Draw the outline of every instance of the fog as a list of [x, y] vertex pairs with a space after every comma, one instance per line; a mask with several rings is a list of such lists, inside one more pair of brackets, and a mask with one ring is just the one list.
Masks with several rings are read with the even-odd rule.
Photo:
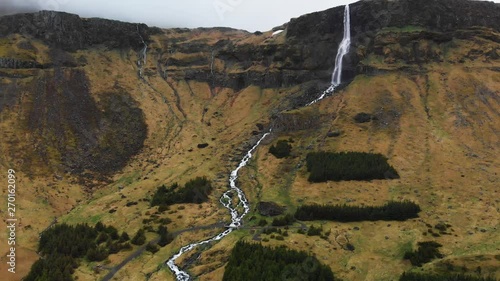
[[78, 14], [83, 17], [99, 17], [130, 22], [139, 22], [161, 27], [204, 27], [223, 26], [254, 31], [258, 30], [265, 31], [287, 22], [292, 18], [308, 13], [322, 10], [352, 2], [352, 0], [315, 0], [311, 1], [305, 0], [0, 0], [0, 15], [47, 10], [55, 10]]

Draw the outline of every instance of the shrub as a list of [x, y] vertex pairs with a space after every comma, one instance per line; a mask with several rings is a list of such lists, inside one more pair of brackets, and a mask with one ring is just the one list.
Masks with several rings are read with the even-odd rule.
[[293, 215], [291, 214], [286, 214], [285, 216], [273, 219], [272, 226], [276, 226], [276, 227], [292, 225], [295, 221], [295, 219]]
[[292, 147], [287, 140], [279, 140], [275, 147], [274, 145], [270, 147], [269, 152], [277, 158], [285, 158], [289, 156], [291, 151]]
[[97, 262], [105, 260], [108, 256], [109, 255], [107, 251], [104, 247], [98, 247], [94, 248], [91, 248], [88, 250], [86, 255], [88, 260], [91, 262]]
[[146, 246], [146, 250], [154, 254], [155, 253], [159, 251], [159, 249], [157, 245], [152, 243], [148, 243]]
[[[208, 200], [208, 197], [211, 192], [213, 188], [210, 181], [205, 177], [198, 177], [192, 180], [191, 180], [185, 184], [182, 188], [176, 183], [169, 188], [163, 185], [158, 188], [151, 201], [151, 206], [165, 206], [174, 204], [191, 203], [195, 203], [199, 204]], [[182, 210], [182, 207], [178, 209]]]
[[439, 243], [432, 241], [427, 242], [419, 242], [417, 251], [406, 252], [404, 255], [404, 259], [410, 260], [411, 264], [415, 266], [420, 266], [431, 261], [436, 258], [443, 258], [443, 255], [439, 252], [439, 248], [443, 246]]
[[119, 242], [123, 242], [122, 243], [130, 240], [130, 238], [127, 232], [124, 231], [121, 235], [119, 239]]
[[354, 118], [355, 122], [358, 123], [366, 123], [372, 121], [373, 119], [372, 115], [367, 113], [358, 113]]
[[207, 143], [201, 143], [203, 144], [199, 144], [196, 146], [200, 149], [203, 149], [208, 147], [210, 145]]
[[163, 226], [159, 226], [158, 233], [160, 235], [160, 239], [158, 243], [159, 246], [163, 247], [169, 244], [173, 241], [174, 237], [171, 233], [168, 233], [167, 228]]
[[321, 227], [316, 227], [313, 225], [308, 229], [307, 234], [309, 236], [319, 236], [321, 235], [322, 229]]
[[167, 205], [160, 205], [158, 209], [158, 212], [162, 213], [170, 209], [169, 208]]
[[142, 245], [146, 242], [145, 231], [142, 229], [140, 229], [133, 238], [132, 237], [131, 243], [138, 246]]

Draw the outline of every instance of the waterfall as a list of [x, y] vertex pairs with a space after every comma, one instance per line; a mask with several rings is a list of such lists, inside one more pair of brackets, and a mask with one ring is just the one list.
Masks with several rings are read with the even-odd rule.
[[[144, 46], [145, 47], [141, 50], [139, 58], [137, 62], [138, 68], [139, 66], [139, 77], [142, 78], [143, 78], [143, 69], [147, 62], [147, 52], [148, 46], [141, 34], [140, 35], [139, 25], [137, 25], [137, 32]], [[141, 60], [142, 58], [142, 62]]]
[[343, 39], [340, 44], [338, 50], [335, 61], [335, 65], [334, 70], [332, 76], [331, 84], [329, 88], [323, 92], [321, 96], [315, 100], [306, 105], [309, 106], [325, 98], [326, 95], [334, 92], [337, 87], [341, 84], [341, 79], [343, 59], [345, 55], [349, 52], [351, 42], [350, 19], [350, 12], [349, 5], [346, 5], [344, 12], [344, 21], [343, 19], [344, 27], [344, 32]]
[[[231, 212], [231, 223], [225, 231], [212, 238], [203, 241], [190, 244], [181, 248], [178, 253], [173, 256], [165, 263], [175, 275], [178, 281], [188, 281], [192, 280], [189, 274], [178, 267], [174, 262], [185, 253], [190, 251], [196, 247], [210, 243], [214, 241], [219, 241], [236, 229], [242, 226], [243, 218], [247, 215], [250, 210], [249, 204], [244, 192], [237, 185], [238, 174], [241, 169], [246, 166], [251, 159], [255, 150], [259, 147], [261, 143], [267, 136], [271, 134], [272, 130], [266, 133], [259, 140], [247, 153], [243, 158], [236, 169], [231, 171], [229, 179], [230, 189], [224, 193], [220, 199], [221, 204]], [[331, 86], [317, 99], [308, 104], [307, 106], [315, 103], [321, 100], [328, 94], [334, 92], [335, 88], [339, 86], [341, 82], [342, 64], [344, 56], [348, 53], [351, 41], [350, 26], [350, 18], [349, 5], [346, 4], [344, 14], [344, 37], [339, 47], [335, 62], [335, 67], [332, 76]], [[230, 193], [236, 192], [239, 201], [238, 205], [234, 206]], [[239, 205], [243, 207], [242, 214], [238, 210]], [[144, 42], [145, 46], [145, 50], [147, 50], [147, 46]]]

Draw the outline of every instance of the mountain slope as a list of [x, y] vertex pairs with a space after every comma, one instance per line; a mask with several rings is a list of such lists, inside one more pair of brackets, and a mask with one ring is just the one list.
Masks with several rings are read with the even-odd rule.
[[[173, 206], [170, 212], [159, 215], [173, 220], [168, 230], [177, 230], [229, 220], [217, 199], [227, 187], [228, 173], [251, 144], [269, 127], [276, 128], [239, 180], [254, 209], [257, 202], [274, 201], [291, 211], [305, 203], [381, 205], [389, 200], [413, 200], [423, 208], [420, 219], [395, 223], [369, 222], [345, 224], [329, 222], [315, 222], [332, 233], [326, 240], [291, 232], [284, 242], [273, 240], [263, 243], [310, 251], [344, 280], [393, 280], [412, 266], [401, 258], [403, 251], [421, 241], [433, 239], [443, 244], [445, 258], [424, 266], [429, 271], [465, 266], [471, 271], [481, 266], [484, 273], [498, 274], [494, 256], [498, 251], [498, 178], [500, 54], [500, 4], [472, 1], [401, 1], [361, 1], [351, 5], [353, 43], [342, 74], [345, 84], [334, 95], [309, 108], [302, 107], [328, 87], [338, 45], [342, 36], [343, 6], [294, 19], [284, 27], [286, 32], [273, 36], [271, 31], [261, 35], [233, 29], [160, 29], [48, 11], [0, 18], [0, 126], [2, 133], [0, 164], [19, 173], [18, 201], [20, 212], [19, 251], [23, 258], [21, 277], [36, 258], [37, 235], [57, 216], [60, 222], [93, 224], [99, 221], [134, 234], [157, 211], [146, 202], [160, 184], [184, 183], [199, 175], [212, 179], [216, 188], [208, 204]], [[309, 184], [304, 159], [310, 151], [359, 151], [385, 154], [401, 176], [400, 180]], [[202, 280], [221, 280], [224, 264], [236, 239], [252, 239], [251, 230], [240, 230], [189, 261], [189, 271]], [[115, 277], [121, 280], [141, 280], [182, 245], [211, 236], [221, 229], [187, 232], [154, 255], [145, 254], [128, 264]], [[292, 157], [278, 160], [267, 151], [279, 139], [293, 139]], [[95, 273], [88, 263], [74, 273], [81, 280], [96, 280], [106, 272]], [[450, 235], [432, 236], [428, 229], [440, 223], [450, 224]], [[353, 252], [342, 250], [336, 239], [346, 235], [357, 249]], [[170, 272], [164, 269], [152, 275], [151, 280], [174, 280]], [[373, 115], [369, 123], [356, 123], [353, 117], [362, 112]], [[109, 265], [118, 264], [129, 253], [111, 255]]]

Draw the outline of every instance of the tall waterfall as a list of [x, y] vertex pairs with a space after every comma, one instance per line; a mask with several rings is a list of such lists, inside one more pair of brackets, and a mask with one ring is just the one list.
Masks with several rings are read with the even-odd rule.
[[331, 84], [329, 88], [323, 92], [321, 96], [315, 100], [306, 105], [308, 106], [311, 105], [323, 99], [328, 94], [334, 92], [337, 87], [341, 84], [341, 79], [343, 59], [345, 55], [349, 52], [351, 42], [350, 19], [350, 12], [349, 5], [346, 5], [344, 12], [344, 34], [343, 39], [340, 44], [336, 57], [334, 70], [332, 76]]
[[[223, 206], [229, 210], [231, 214], [231, 222], [227, 229], [216, 236], [203, 241], [190, 244], [181, 248], [178, 253], [165, 262], [165, 263], [175, 275], [178, 281], [188, 281], [192, 280], [189, 274], [178, 267], [175, 263], [176, 260], [186, 253], [198, 246], [221, 240], [237, 228], [242, 226], [243, 219], [250, 210], [248, 201], [244, 193], [237, 185], [238, 174], [241, 168], [245, 167], [253, 156], [253, 154], [260, 144], [271, 133], [271, 129], [268, 133], [264, 134], [261, 138], [247, 153], [243, 158], [236, 169], [232, 171], [229, 178], [230, 190], [223, 194], [220, 200]], [[332, 77], [331, 85], [319, 98], [308, 104], [309, 105], [313, 104], [321, 100], [328, 94], [333, 92], [341, 83], [342, 63], [344, 56], [348, 53], [351, 41], [350, 28], [350, 20], [349, 5], [346, 4], [344, 14], [344, 37], [339, 47], [335, 62], [335, 68]], [[239, 201], [238, 205], [234, 206], [230, 193], [236, 192]], [[242, 212], [239, 211], [238, 207], [242, 207]], [[147, 44], [144, 50], [147, 50]]]

